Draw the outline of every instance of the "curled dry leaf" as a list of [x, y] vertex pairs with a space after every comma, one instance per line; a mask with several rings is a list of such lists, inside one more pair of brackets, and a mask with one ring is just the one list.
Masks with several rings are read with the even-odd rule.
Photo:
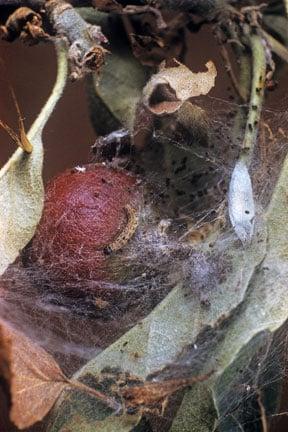
[[214, 86], [217, 73], [214, 63], [210, 61], [206, 63], [207, 72], [194, 73], [184, 65], [174, 59], [174, 63], [172, 67], [168, 67], [163, 63], [161, 64], [159, 72], [151, 77], [151, 78], [144, 88], [143, 93], [143, 104], [153, 113], [157, 115], [169, 114], [178, 110], [185, 101], [192, 97], [194, 97], [207, 94]]
[[4, 321], [0, 320], [0, 369], [1, 373], [10, 384], [10, 389], [12, 404], [10, 415], [11, 420], [16, 424], [19, 429], [27, 428], [43, 418], [49, 411], [64, 388], [68, 386], [69, 382], [54, 359], [44, 350], [22, 334], [9, 327]]
[[9, 16], [4, 26], [0, 26], [0, 34], [2, 38], [8, 41], [12, 41], [18, 37], [30, 43], [37, 43], [39, 40], [48, 39], [49, 35], [43, 30], [42, 25], [42, 20], [41, 15], [37, 13], [31, 9], [27, 7], [20, 7]]
[[12, 156], [0, 171], [0, 204], [1, 208], [0, 221], [0, 275], [4, 272], [8, 265], [14, 261], [18, 255], [20, 250], [29, 242], [33, 235], [41, 216], [43, 204], [43, 194], [42, 171], [43, 154], [42, 131], [62, 93], [66, 81], [67, 71], [66, 51], [60, 43], [57, 47], [58, 61], [58, 72], [56, 82], [53, 90], [50, 96], [38, 117], [26, 137], [34, 148], [31, 154], [24, 152], [22, 148], [18, 148]]

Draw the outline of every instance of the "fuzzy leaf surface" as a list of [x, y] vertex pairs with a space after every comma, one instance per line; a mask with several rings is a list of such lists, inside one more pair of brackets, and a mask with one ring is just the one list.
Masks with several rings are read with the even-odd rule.
[[[164, 300], [155, 308], [151, 314], [85, 366], [76, 374], [76, 378], [83, 378], [89, 375], [97, 377], [105, 367], [120, 369], [134, 374], [144, 379], [150, 374], [173, 362], [184, 361], [183, 352], [187, 346], [197, 342], [199, 350], [202, 354], [201, 368], [205, 374], [216, 366], [209, 364], [209, 370], [204, 367], [210, 357], [211, 346], [210, 341], [217, 343], [219, 338], [213, 338], [204, 332], [207, 328], [213, 331], [218, 328], [218, 322], [227, 319], [235, 308], [243, 301], [252, 276], [265, 255], [265, 244], [266, 232], [261, 228], [259, 223], [256, 227], [257, 234], [253, 243], [245, 250], [238, 244], [235, 238], [224, 236], [216, 242], [214, 251], [216, 259], [229, 269], [224, 279], [218, 279], [215, 273], [215, 285], [211, 288], [211, 279], [207, 280], [210, 288], [209, 296], [211, 304], [210, 308], [203, 308], [199, 296], [191, 294], [188, 298], [182, 285], [176, 286]], [[87, 406], [87, 401], [74, 399], [73, 402], [61, 398], [54, 412], [48, 431], [53, 432], [63, 431], [68, 423], [71, 431], [80, 432], [81, 428], [78, 422], [81, 416], [83, 423], [83, 406]], [[92, 431], [128, 431], [132, 430], [129, 420], [130, 415], [123, 415], [117, 424], [116, 417], [111, 428], [111, 415], [105, 414], [95, 405], [90, 404], [90, 408], [85, 410]], [[196, 353], [188, 354], [191, 375], [199, 374], [199, 361]], [[198, 259], [205, 259], [207, 243]], [[134, 425], [140, 420], [136, 416]]]
[[[211, 381], [210, 390], [214, 395], [215, 406], [218, 410], [220, 406], [219, 395], [221, 391], [221, 378], [232, 364], [236, 362], [241, 353], [241, 349], [250, 345], [251, 341], [263, 332], [272, 333], [281, 327], [288, 318], [287, 287], [288, 268], [287, 253], [287, 240], [288, 230], [287, 226], [288, 216], [287, 207], [288, 169], [288, 158], [286, 158], [277, 184], [275, 188], [274, 193], [263, 222], [267, 227], [267, 250], [260, 265], [255, 268], [255, 272], [251, 279], [242, 303], [228, 322], [223, 340], [210, 354], [212, 358], [217, 358], [218, 379], [213, 384], [213, 377]], [[193, 389], [186, 394], [171, 431], [176, 432], [191, 430], [187, 428], [183, 428], [183, 424], [188, 424], [197, 410], [194, 391]], [[238, 368], [245, 367], [246, 360], [240, 364], [238, 359]], [[199, 418], [198, 428], [203, 427], [203, 419]]]
[[18, 148], [0, 171], [0, 205], [1, 209], [0, 218], [0, 275], [4, 272], [10, 263], [14, 261], [18, 255], [20, 250], [29, 242], [33, 235], [42, 213], [44, 191], [42, 179], [43, 151], [42, 132], [57, 102], [61, 95], [66, 82], [67, 71], [66, 56], [65, 50], [62, 46], [58, 45], [58, 66], [57, 79], [51, 94], [48, 100], [27, 135], [33, 147], [33, 151], [29, 154]]
[[133, 128], [136, 107], [147, 79], [147, 71], [133, 55], [128, 43], [123, 26], [119, 17], [110, 15], [91, 8], [80, 8], [79, 10], [83, 18], [92, 24], [100, 25], [104, 33], [108, 38], [110, 42], [109, 48], [110, 52], [106, 57], [105, 65], [101, 68], [101, 76], [94, 74], [91, 80], [89, 77], [88, 88], [90, 97], [91, 115], [93, 124], [97, 134], [103, 135], [123, 126], [129, 129]]

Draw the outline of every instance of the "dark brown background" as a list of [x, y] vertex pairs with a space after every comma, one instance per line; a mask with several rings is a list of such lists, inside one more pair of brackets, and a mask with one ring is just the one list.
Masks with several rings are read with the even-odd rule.
[[[56, 68], [54, 49], [50, 43], [32, 47], [28, 47], [19, 42], [11, 44], [2, 42], [0, 46], [0, 54], [6, 65], [6, 73], [1, 73], [0, 90], [0, 118], [10, 125], [17, 126], [16, 112], [7, 87], [7, 77], [14, 88], [25, 121], [26, 131], [30, 127], [48, 96], [54, 83]], [[68, 167], [88, 161], [90, 157], [90, 147], [96, 138], [90, 123], [86, 101], [85, 82], [81, 81], [73, 84], [69, 83], [65, 91], [65, 96], [61, 99], [44, 132], [45, 161], [44, 172], [46, 178]], [[0, 131], [0, 161], [2, 165], [15, 149], [15, 145], [4, 131]]]
[[[7, 43], [0, 41], [0, 56], [4, 60], [6, 72], [0, 71], [0, 119], [12, 126], [17, 127], [16, 111], [7, 87], [7, 82], [10, 82], [14, 89], [25, 121], [27, 131], [47, 98], [54, 82], [56, 71], [55, 55], [53, 46], [49, 43], [31, 47], [27, 46], [20, 42]], [[95, 135], [89, 119], [86, 89], [84, 80], [74, 83], [68, 83], [63, 96], [51, 117], [44, 131], [44, 146], [45, 150], [44, 179], [49, 178], [65, 168], [78, 164], [90, 162], [93, 158], [90, 149], [95, 140]], [[215, 87], [208, 97], [231, 99], [230, 84], [223, 66], [223, 62], [219, 55], [218, 47], [210, 31], [205, 28], [199, 33], [188, 36], [188, 54], [186, 63], [195, 71], [204, 70], [204, 65], [210, 58], [214, 61], [217, 67], [218, 74]], [[273, 93], [269, 94], [267, 108], [280, 114], [287, 111], [288, 101], [287, 95], [282, 90], [287, 88], [288, 81], [283, 70], [280, 75], [279, 86]], [[15, 149], [15, 145], [3, 130], [0, 130], [0, 164], [3, 164]], [[284, 129], [288, 124], [280, 124]], [[208, 103], [213, 103], [213, 98]]]
[[[16, 128], [17, 124], [16, 112], [7, 87], [7, 79], [14, 89], [25, 120], [26, 130], [29, 128], [48, 96], [54, 82], [56, 71], [54, 50], [51, 44], [28, 47], [19, 42], [11, 44], [0, 42], [0, 55], [6, 66], [6, 72], [0, 71], [0, 119]], [[44, 131], [44, 144], [45, 152], [44, 175], [45, 180], [66, 168], [91, 161], [92, 157], [90, 149], [95, 140], [95, 134], [90, 123], [85, 85], [84, 80], [76, 83], [69, 83], [62, 98], [56, 108]], [[207, 60], [211, 59], [217, 64], [218, 76], [215, 89], [209, 96], [224, 98], [228, 98], [231, 92], [227, 90], [229, 83], [214, 39], [206, 29], [205, 38], [202, 33], [189, 37], [189, 56], [186, 63], [196, 71], [202, 69]], [[287, 129], [287, 124], [281, 124], [281, 114], [287, 111], [288, 102], [286, 92], [287, 82], [284, 72], [280, 74], [279, 85], [275, 92], [268, 96], [268, 107], [274, 113], [279, 111], [279, 125]], [[15, 149], [15, 145], [4, 131], [0, 130], [0, 162], [2, 166]], [[273, 430], [277, 432], [283, 432], [288, 430], [287, 418], [285, 416], [278, 419]], [[282, 411], [287, 409], [286, 395], [283, 399]]]
[[[23, 114], [27, 131], [47, 98], [54, 82], [56, 70], [54, 47], [50, 44], [43, 44], [31, 47], [27, 46], [20, 42], [7, 43], [0, 40], [0, 56], [5, 62], [7, 74], [0, 71], [0, 119], [11, 125], [17, 126], [16, 112], [7, 87], [7, 77], [13, 86]], [[90, 147], [95, 142], [95, 134], [90, 124], [86, 96], [85, 81], [73, 83], [68, 83], [64, 95], [53, 114], [46, 127], [44, 133], [45, 160], [44, 169], [44, 175], [45, 179], [67, 167], [91, 161]], [[216, 64], [218, 73], [215, 89], [209, 94], [216, 97], [227, 97], [226, 89], [229, 84], [218, 52], [217, 45], [210, 32], [203, 31], [188, 38], [188, 52], [187, 63], [194, 71], [205, 70], [204, 64], [211, 58]], [[4, 131], [0, 130], [0, 164], [4, 163], [16, 147]]]

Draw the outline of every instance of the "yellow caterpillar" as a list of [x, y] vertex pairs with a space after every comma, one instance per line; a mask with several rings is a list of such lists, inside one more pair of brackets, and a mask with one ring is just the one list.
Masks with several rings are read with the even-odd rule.
[[126, 205], [124, 209], [127, 219], [127, 223], [123, 230], [117, 235], [113, 242], [104, 248], [104, 253], [109, 254], [117, 251], [123, 248], [132, 237], [134, 234], [138, 226], [138, 214], [136, 210], [129, 205]]

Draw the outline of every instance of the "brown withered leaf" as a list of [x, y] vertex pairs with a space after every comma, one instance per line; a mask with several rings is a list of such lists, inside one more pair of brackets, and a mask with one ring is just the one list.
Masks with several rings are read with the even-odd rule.
[[144, 65], [151, 66], [155, 67], [160, 65], [163, 61], [172, 57], [176, 57], [180, 55], [183, 48], [183, 38], [180, 31], [176, 29], [170, 29], [170, 28], [165, 31], [165, 35], [157, 36], [133, 34], [129, 34], [131, 46], [133, 51], [133, 55]]
[[128, 5], [124, 8], [117, 0], [95, 0], [91, 3], [99, 10], [107, 12], [112, 12], [129, 15], [133, 15], [150, 13], [155, 17], [158, 28], [163, 30], [167, 28], [167, 24], [165, 22], [163, 18], [160, 10], [150, 5]]
[[159, 72], [151, 77], [151, 78], [143, 89], [143, 103], [151, 112], [157, 115], [169, 114], [178, 110], [184, 102], [192, 97], [194, 97], [207, 94], [214, 86], [217, 73], [214, 63], [210, 61], [206, 63], [207, 72], [202, 72], [194, 73], [184, 65], [174, 59], [172, 66], [166, 67], [165, 63], [161, 63]]
[[43, 30], [42, 25], [42, 20], [41, 15], [37, 13], [31, 9], [27, 7], [20, 7], [13, 12], [8, 18], [4, 26], [0, 26], [0, 37], [10, 42], [14, 40], [18, 37], [31, 44], [34, 44], [41, 40], [49, 39], [49, 35]]
[[49, 411], [62, 391], [69, 385], [69, 381], [53, 358], [43, 349], [35, 344], [24, 335], [8, 326], [4, 321], [0, 320], [0, 369], [1, 373], [9, 383], [11, 396], [12, 406], [10, 413], [10, 417], [13, 423], [20, 429], [27, 428], [43, 418]]
[[125, 402], [125, 406], [127, 410], [136, 409], [134, 410], [140, 409], [143, 411], [148, 411], [161, 408], [162, 414], [165, 407], [165, 403], [168, 397], [174, 393], [191, 385], [196, 383], [205, 381], [212, 375], [213, 371], [212, 371], [207, 374], [180, 379], [171, 379], [160, 382], [146, 382], [140, 385], [135, 385], [128, 387], [120, 388], [120, 394]]
[[3, 376], [7, 381], [9, 385], [12, 405], [10, 413], [10, 420], [20, 429], [24, 429], [43, 419], [53, 406], [62, 391], [69, 388], [82, 391], [87, 393], [91, 396], [101, 400], [104, 404], [117, 411], [121, 407], [118, 402], [95, 389], [84, 384], [76, 380], [72, 380], [65, 376], [61, 369], [53, 357], [42, 348], [22, 333], [10, 327], [8, 323], [0, 319], [0, 377]]
[[165, 30], [167, 27], [167, 25], [163, 18], [162, 14], [160, 10], [150, 5], [127, 5], [123, 10], [124, 15], [125, 14], [131, 15], [138, 14], [144, 14], [149, 13], [153, 15], [156, 20], [156, 24], [159, 30]]
[[122, 12], [123, 8], [124, 7], [115, 0], [93, 0], [92, 5], [99, 10], [107, 12]]

